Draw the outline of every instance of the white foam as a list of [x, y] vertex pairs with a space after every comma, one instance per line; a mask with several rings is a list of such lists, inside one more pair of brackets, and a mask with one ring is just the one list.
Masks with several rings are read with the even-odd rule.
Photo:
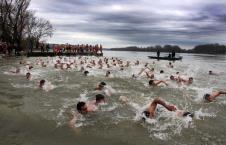
[[56, 86], [52, 84], [50, 83], [52, 82], [46, 81], [43, 87], [43, 91], [44, 90], [47, 92], [54, 89], [55, 87], [56, 89]]
[[11, 83], [11, 85], [15, 88], [33, 88], [35, 87], [31, 84], [17, 84]]
[[215, 117], [217, 116], [213, 113], [210, 113], [206, 111], [208, 110], [204, 110], [201, 108], [197, 111], [195, 111], [195, 119], [204, 119], [204, 117]]

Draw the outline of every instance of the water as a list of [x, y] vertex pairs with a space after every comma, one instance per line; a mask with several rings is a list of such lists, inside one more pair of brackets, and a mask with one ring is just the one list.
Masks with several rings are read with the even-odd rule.
[[[210, 93], [215, 90], [226, 90], [225, 86], [226, 74], [226, 56], [221, 55], [181, 54], [184, 60], [173, 63], [174, 68], [167, 68], [168, 61], [156, 61], [153, 66], [153, 60], [147, 59], [147, 55], [155, 55], [155, 53], [139, 52], [125, 52], [107, 51], [103, 53], [107, 57], [118, 57], [127, 60], [134, 61], [138, 59], [143, 63], [138, 66], [134, 66], [121, 71], [117, 67], [112, 70], [113, 78], [105, 78], [104, 76], [107, 69], [102, 70], [96, 69], [89, 69], [91, 75], [86, 77], [76, 68], [72, 70], [64, 70], [54, 69], [51, 63], [45, 68], [35, 65], [32, 71], [33, 77], [32, 82], [25, 79], [26, 68], [18, 62], [27, 60], [34, 64], [36, 58], [20, 58], [0, 59], [0, 141], [0, 145], [43, 145], [47, 144], [51, 145], [90, 144], [106, 145], [121, 144], [125, 145], [170, 144], [225, 144], [226, 140], [226, 124], [225, 126], [226, 100], [225, 95], [218, 97], [216, 102], [212, 103], [203, 103], [202, 98], [203, 94], [207, 92]], [[101, 107], [102, 111], [86, 116], [79, 120], [76, 126], [81, 126], [75, 131], [67, 126], [70, 119], [70, 112], [76, 109], [76, 103], [80, 100], [90, 100], [94, 99], [94, 87], [99, 81], [104, 81], [116, 91], [113, 95], [107, 98], [108, 103]], [[157, 77], [165, 79], [178, 71], [185, 76], [190, 76], [194, 77], [194, 83], [190, 86], [178, 86], [170, 82], [170, 85], [166, 87], [151, 88], [147, 86], [148, 82], [147, 78], [132, 79], [131, 75], [138, 72], [147, 61], [150, 67], [154, 67], [157, 71]], [[196, 113], [195, 117], [192, 121], [187, 118], [182, 119], [177, 117], [171, 112], [166, 111], [163, 107], [159, 107], [157, 118], [148, 120], [146, 124], [140, 121], [140, 111], [156, 96], [160, 96], [168, 102], [176, 105], [181, 109], [185, 109]], [[45, 90], [38, 89], [38, 80], [45, 79], [51, 83], [50, 88]], [[21, 67], [22, 73], [18, 75], [12, 75], [6, 72], [13, 67]], [[118, 98], [122, 95], [129, 96], [129, 104], [121, 104]], [[208, 76], [208, 70], [212, 70], [219, 75], [214, 76]], [[159, 70], [164, 70], [166, 74], [162, 76], [158, 74]], [[41, 58], [45, 61], [53, 61], [49, 58]]]

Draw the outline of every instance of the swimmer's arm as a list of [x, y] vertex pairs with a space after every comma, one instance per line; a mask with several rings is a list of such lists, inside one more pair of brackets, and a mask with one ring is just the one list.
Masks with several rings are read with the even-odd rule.
[[140, 72], [139, 71], [138, 75], [141, 75], [145, 70], [143, 67]]
[[152, 72], [151, 68], [147, 67], [146, 67], [148, 70]]
[[166, 102], [160, 98], [159, 97], [157, 98], [153, 101], [153, 103], [162, 105], [163, 106], [168, 110], [170, 111], [174, 111], [175, 107], [176, 106], [166, 104]]
[[69, 121], [68, 126], [77, 134], [78, 134], [82, 131], [77, 127], [75, 126], [76, 122], [77, 121], [79, 116], [78, 113], [72, 112], [73, 118]]
[[70, 128], [76, 128], [75, 125], [75, 124], [79, 117], [78, 113], [77, 113], [73, 111], [71, 114], [72, 115], [72, 119], [70, 120], [68, 124]]
[[216, 98], [217, 97], [221, 95], [222, 94], [226, 94], [226, 92], [219, 91], [217, 92], [216, 92], [212, 94], [211, 95], [209, 98], [211, 100], [215, 100]]
[[151, 76], [146, 72], [145, 72], [147, 77], [151, 79]]
[[162, 83], [166, 85], [168, 85], [166, 82], [161, 80], [162, 81], [159, 81], [155, 84], [158, 85]]

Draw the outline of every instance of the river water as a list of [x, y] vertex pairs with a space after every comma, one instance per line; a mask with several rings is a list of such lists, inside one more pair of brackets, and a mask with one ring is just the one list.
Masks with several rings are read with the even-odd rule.
[[[164, 144], [170, 145], [181, 144], [226, 144], [226, 95], [219, 96], [216, 102], [210, 103], [205, 103], [202, 99], [203, 94], [218, 90], [226, 90], [226, 56], [222, 55], [186, 54], [179, 54], [184, 57], [182, 61], [173, 62], [174, 68], [167, 68], [168, 61], [155, 61], [147, 58], [148, 55], [156, 55], [155, 53], [139, 52], [130, 52], [104, 51], [104, 57], [118, 57], [124, 60], [134, 62], [138, 60], [142, 63], [138, 66], [132, 66], [121, 71], [117, 68], [110, 69], [112, 73], [113, 78], [105, 78], [104, 76], [107, 69], [89, 69], [90, 73], [86, 78], [79, 70], [79, 68], [68, 70], [55, 69], [51, 63], [58, 58], [40, 58], [44, 61], [49, 61], [49, 65], [45, 68], [35, 64], [37, 58], [28, 58], [24, 57], [0, 59], [0, 145], [92, 145], [135, 145]], [[115, 90], [114, 94], [107, 98], [107, 103], [101, 106], [101, 111], [83, 117], [74, 125], [77, 126], [76, 131], [68, 127], [71, 111], [76, 111], [76, 105], [79, 100], [90, 100], [94, 99], [94, 88], [99, 81], [104, 81]], [[152, 88], [148, 86], [148, 79], [143, 77], [136, 79], [131, 78], [131, 74], [137, 74], [147, 61], [150, 67], [154, 67], [156, 71], [156, 76], [160, 79], [167, 79], [171, 75], [179, 71], [183, 76], [190, 76], [194, 78], [194, 83], [189, 86], [179, 86], [169, 81], [169, 86]], [[157, 117], [144, 123], [140, 120], [139, 115], [143, 108], [156, 96], [159, 96], [168, 102], [177, 105], [178, 108], [188, 110], [195, 113], [195, 117], [191, 120], [176, 117], [172, 112], [167, 111], [160, 106]], [[34, 67], [31, 72], [33, 76], [33, 80], [29, 81], [25, 79], [26, 67], [18, 63], [25, 60], [31, 62]], [[38, 88], [38, 80], [44, 79], [51, 83], [51, 88], [47, 91]], [[22, 70], [20, 74], [14, 75], [7, 72], [13, 67], [18, 67]], [[122, 104], [118, 99], [120, 95], [128, 96], [129, 100], [129, 104]], [[208, 75], [209, 70], [214, 71], [217, 75]], [[94, 59], [99, 59], [94, 57], [88, 57], [87, 60]], [[158, 73], [160, 70], [164, 70], [164, 75]], [[79, 58], [69, 58], [74, 60]]]

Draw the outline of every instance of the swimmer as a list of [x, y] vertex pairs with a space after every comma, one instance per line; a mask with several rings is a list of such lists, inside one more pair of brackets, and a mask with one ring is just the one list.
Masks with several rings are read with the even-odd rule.
[[34, 66], [28, 65], [28, 69], [31, 70], [33, 67]]
[[87, 76], [88, 76], [89, 72], [90, 71], [84, 71], [84, 75]]
[[26, 73], [26, 76], [27, 80], [31, 80], [31, 73], [27, 72], [29, 73]]
[[111, 75], [110, 71], [107, 71], [105, 77], [111, 77]]
[[42, 67], [47, 67], [47, 66], [43, 61], [41, 64]]
[[170, 78], [170, 80], [175, 81], [179, 81], [178, 77], [171, 75]]
[[116, 92], [111, 86], [106, 86], [108, 85], [104, 82], [99, 82], [101, 83], [98, 83], [96, 87], [94, 92], [97, 93], [103, 94], [109, 97]]
[[111, 67], [110, 64], [107, 63], [107, 68], [110, 68]]
[[169, 64], [166, 66], [169, 68], [173, 68], [174, 67], [170, 61]]
[[83, 65], [80, 70], [80, 72], [86, 71], [85, 70], [84, 66]]
[[77, 133], [79, 133], [79, 129], [78, 131], [76, 125], [75, 127], [76, 122], [80, 116], [79, 115], [79, 114], [84, 115], [88, 114], [89, 113], [98, 111], [98, 108], [99, 104], [104, 103], [105, 101], [105, 96], [101, 94], [97, 94], [99, 95], [96, 95], [96, 99], [94, 101], [88, 102], [78, 102], [77, 105], [77, 109], [78, 113], [77, 113], [74, 111], [72, 111], [72, 117], [68, 124], [70, 128], [71, 128]]
[[132, 78], [135, 79], [138, 77], [137, 75], [133, 74], [132, 73]]
[[44, 86], [46, 81], [45, 80], [41, 80], [40, 79], [39, 88], [43, 88], [43, 86]]
[[88, 113], [95, 112], [98, 110], [98, 105], [105, 102], [105, 96], [101, 94], [97, 94], [96, 97], [97, 98], [93, 101], [89, 102], [78, 102], [77, 105], [77, 110], [80, 114], [84, 114], [83, 115]]
[[144, 117], [142, 119], [145, 121], [146, 118], [155, 118], [156, 114], [155, 115], [156, 109], [158, 104], [163, 106], [164, 107], [169, 111], [172, 111], [177, 113], [175, 114], [179, 117], [184, 117], [188, 116], [192, 117], [195, 115], [191, 113], [186, 111], [180, 110], [179, 111], [175, 105], [168, 104], [163, 100], [159, 97], [158, 97], [154, 99], [149, 106], [147, 110], [143, 111], [143, 113], [142, 113]]
[[10, 73], [19, 74], [21, 70], [19, 69], [21, 68], [17, 68], [9, 70]]
[[203, 96], [204, 100], [208, 101], [206, 102], [211, 102], [215, 100], [216, 98], [217, 97], [223, 94], [226, 94], [226, 92], [220, 91], [216, 91], [218, 92], [215, 92], [211, 94], [206, 94]]
[[168, 85], [165, 81], [161, 80], [150, 80], [149, 82], [149, 86], [158, 86], [162, 84], [166, 85], [167, 87]]
[[106, 83], [105, 82], [101, 82], [99, 83], [98, 83], [95, 89], [96, 90], [103, 90], [103, 89], [106, 85]]
[[129, 67], [130, 65], [130, 61], [127, 61], [126, 65], [125, 66], [125, 67]]
[[211, 75], [219, 75], [215, 73], [212, 73], [214, 72], [210, 70], [208, 74]]
[[136, 60], [135, 65], [139, 65], [140, 64], [139, 60]]
[[186, 85], [191, 85], [193, 82], [193, 77], [189, 77], [189, 79], [187, 80], [180, 77], [178, 77], [180, 83], [182, 83]]

